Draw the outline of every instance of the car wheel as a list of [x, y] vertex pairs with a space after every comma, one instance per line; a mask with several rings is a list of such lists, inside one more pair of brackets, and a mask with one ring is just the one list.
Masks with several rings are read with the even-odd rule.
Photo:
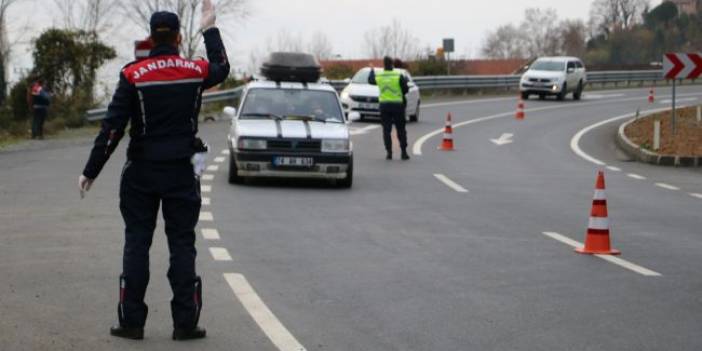
[[522, 92], [521, 95], [522, 100], [528, 100], [530, 96], [531, 95], [527, 92]]
[[567, 84], [564, 83], [564, 84], [561, 91], [557, 96], [557, 100], [560, 101], [564, 101], [567, 94]]
[[421, 102], [418, 102], [416, 112], [415, 110], [415, 114], [410, 116], [409, 121], [414, 123], [418, 122], [420, 113], [421, 111]]
[[238, 175], [238, 171], [233, 153], [232, 152], [230, 156], [229, 169], [228, 182], [231, 184], [242, 184], [244, 179], [244, 178]]
[[581, 100], [583, 91], [584, 90], [582, 81], [580, 81], [577, 89], [573, 94], [574, 101], [575, 100]]
[[337, 180], [337, 186], [340, 188], [348, 189], [352, 187], [353, 183], [353, 158], [351, 158], [350, 162], [349, 160], [348, 168], [346, 172], [346, 178], [342, 180]]

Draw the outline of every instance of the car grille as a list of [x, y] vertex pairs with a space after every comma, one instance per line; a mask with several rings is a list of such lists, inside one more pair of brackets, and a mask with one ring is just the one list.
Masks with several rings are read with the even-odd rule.
[[270, 140], [267, 142], [268, 146], [268, 150], [275, 151], [279, 151], [310, 152], [321, 152], [321, 140]]
[[530, 78], [529, 81], [532, 82], [549, 83], [552, 81], [549, 79], [544, 79]]
[[378, 97], [364, 96], [357, 96], [354, 95], [350, 96], [353, 101], [365, 103], [377, 103], [379, 102], [379, 98]]

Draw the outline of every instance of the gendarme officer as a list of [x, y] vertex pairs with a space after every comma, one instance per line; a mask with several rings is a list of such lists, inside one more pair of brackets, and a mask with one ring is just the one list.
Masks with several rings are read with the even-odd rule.
[[203, 338], [207, 334], [198, 324], [202, 304], [201, 281], [195, 270], [195, 228], [198, 220], [201, 203], [198, 177], [191, 162], [194, 154], [205, 151], [202, 142], [196, 137], [202, 91], [222, 82], [229, 74], [230, 66], [218, 29], [214, 27], [215, 13], [210, 0], [205, 0], [203, 4], [202, 27], [208, 60], [190, 60], [180, 57], [178, 47], [181, 40], [179, 18], [174, 13], [158, 12], [153, 14], [150, 21], [151, 39], [155, 45], [147, 59], [129, 64], [121, 71], [119, 83], [84, 171], [79, 180], [81, 195], [88, 191], [122, 137], [127, 126], [131, 121], [130, 141], [127, 153], [128, 160], [123, 169], [120, 188], [120, 208], [125, 224], [125, 243], [118, 309], [119, 325], [110, 329], [113, 336], [142, 340], [148, 309], [144, 299], [149, 279], [149, 251], [160, 205], [162, 209], [170, 254], [170, 265], [168, 276], [173, 292], [171, 307], [174, 326], [173, 339], [181, 340]]
[[376, 74], [372, 67], [368, 80], [369, 84], [377, 85], [380, 91], [379, 99], [384, 141], [388, 160], [392, 160], [392, 140], [391, 135], [393, 123], [396, 129], [402, 153], [401, 160], [409, 160], [410, 158], [407, 152], [406, 113], [406, 101], [405, 96], [409, 91], [408, 82], [406, 77], [401, 72], [394, 69], [392, 57], [384, 57], [384, 70]]

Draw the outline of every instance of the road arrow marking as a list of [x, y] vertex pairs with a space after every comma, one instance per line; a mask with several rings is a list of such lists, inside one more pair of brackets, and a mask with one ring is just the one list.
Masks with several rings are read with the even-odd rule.
[[497, 139], [490, 139], [491, 142], [499, 146], [504, 146], [502, 145], [510, 144], [514, 142], [512, 139], [514, 136], [514, 134], [508, 133], [504, 133]]

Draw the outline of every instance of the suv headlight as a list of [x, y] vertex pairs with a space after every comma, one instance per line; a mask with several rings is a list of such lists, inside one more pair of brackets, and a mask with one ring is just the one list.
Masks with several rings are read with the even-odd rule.
[[267, 149], [267, 142], [266, 140], [256, 139], [249, 139], [241, 138], [243, 139], [239, 139], [237, 144], [238, 148], [238, 149], [251, 150], [263, 150]]
[[343, 91], [340, 96], [341, 99], [344, 100], [350, 100], [350, 93], [347, 91]]
[[350, 141], [347, 139], [324, 139], [322, 142], [322, 152], [327, 153], [340, 153], [349, 152], [350, 145]]

